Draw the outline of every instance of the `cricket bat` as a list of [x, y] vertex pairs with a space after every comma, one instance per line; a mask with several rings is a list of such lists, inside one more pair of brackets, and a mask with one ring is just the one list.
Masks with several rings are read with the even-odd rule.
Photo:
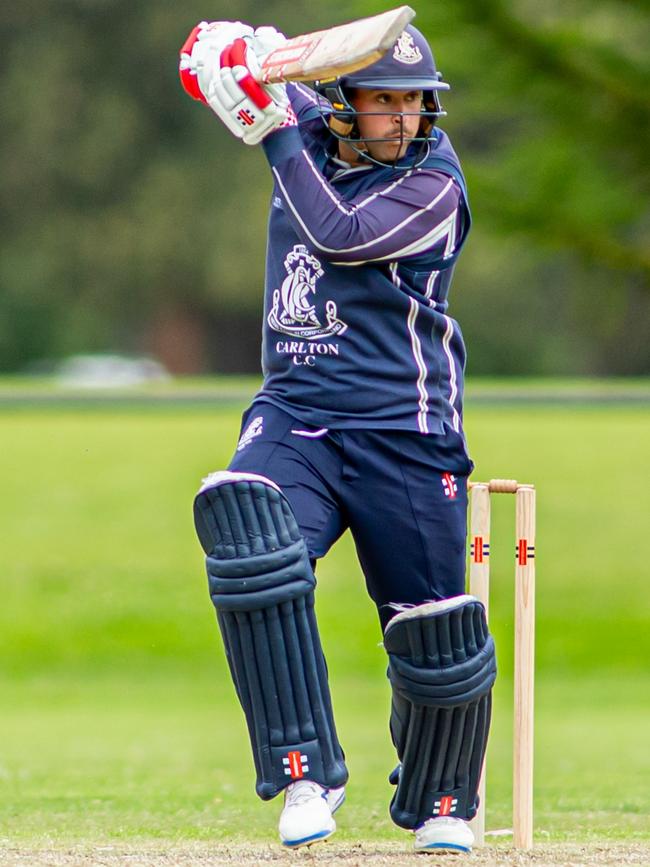
[[260, 81], [266, 85], [291, 81], [312, 81], [323, 78], [333, 78], [365, 67], [380, 59], [392, 45], [415, 15], [415, 11], [406, 5], [383, 13], [326, 29], [288, 39], [286, 43], [270, 52], [261, 62]]

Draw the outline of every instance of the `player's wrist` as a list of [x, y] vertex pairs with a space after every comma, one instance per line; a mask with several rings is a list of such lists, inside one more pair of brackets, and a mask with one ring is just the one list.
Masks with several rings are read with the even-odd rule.
[[304, 150], [304, 144], [297, 125], [290, 125], [288, 126], [281, 126], [267, 134], [261, 142], [264, 152], [269, 163], [272, 168], [278, 166], [287, 160], [297, 156], [300, 152]]

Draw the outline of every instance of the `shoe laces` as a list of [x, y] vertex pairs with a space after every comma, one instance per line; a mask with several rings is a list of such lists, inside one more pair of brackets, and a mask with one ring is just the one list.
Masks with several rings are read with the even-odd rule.
[[314, 782], [305, 780], [297, 783], [293, 783], [288, 786], [285, 791], [285, 807], [302, 804], [316, 797], [321, 798], [325, 793], [323, 787]]

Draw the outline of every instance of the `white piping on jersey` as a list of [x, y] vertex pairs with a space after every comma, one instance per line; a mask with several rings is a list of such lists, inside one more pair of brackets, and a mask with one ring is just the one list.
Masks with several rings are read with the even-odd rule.
[[[339, 249], [329, 248], [318, 242], [305, 224], [301, 216], [297, 210], [275, 166], [272, 170], [285, 199], [305, 233], [317, 249], [327, 253], [341, 253], [356, 252], [375, 245], [391, 237], [422, 214], [429, 211], [444, 197], [454, 182], [451, 178], [443, 189], [429, 204], [411, 214], [398, 224], [381, 236], [373, 238], [365, 243], [347, 248]], [[401, 255], [412, 254], [425, 249], [447, 234], [450, 230], [450, 223], [455, 226], [455, 219], [456, 209], [452, 213], [422, 238], [418, 239], [403, 249], [380, 257], [373, 257], [367, 261], [381, 261]], [[319, 181], [338, 209], [348, 216], [353, 216], [348, 210], [344, 208], [311, 162], [305, 151], [300, 152], [316, 174]]]
[[365, 173], [373, 168], [372, 166], [362, 166], [352, 167], [336, 158], [332, 158], [333, 162], [340, 166], [340, 168], [336, 169], [331, 182], [337, 181], [343, 177], [347, 177], [353, 174]]
[[318, 438], [322, 436], [328, 432], [329, 428], [323, 428], [316, 431], [308, 431], [295, 429], [291, 429], [292, 434], [308, 438]]
[[[381, 241], [391, 236], [421, 214], [430, 210], [447, 192], [453, 184], [453, 179], [450, 179], [442, 191], [426, 206], [410, 215], [382, 236], [374, 239], [365, 244], [349, 248], [345, 248], [338, 252], [351, 252]], [[338, 209], [351, 218], [358, 209], [358, 205], [349, 208], [342, 204], [342, 200], [338, 199], [314, 164], [307, 152], [303, 150], [301, 154], [305, 159], [319, 183], [336, 204]], [[412, 176], [412, 171], [408, 171], [405, 177], [399, 179], [380, 192], [384, 194], [408, 177]], [[324, 246], [320, 249], [328, 250]], [[368, 202], [369, 198], [364, 203]]]
[[297, 90], [306, 98], [312, 102], [315, 106], [321, 106], [318, 100], [314, 94], [310, 89], [303, 86], [298, 82], [292, 82], [293, 87]]
[[351, 262], [344, 262], [332, 260], [333, 264], [358, 267], [369, 261], [376, 262], [381, 262], [391, 259], [402, 258], [422, 252], [435, 245], [438, 241], [447, 236], [447, 241], [443, 258], [447, 258], [450, 254], [448, 250], [453, 250], [455, 246], [455, 240], [457, 217], [457, 211], [455, 210], [426, 235], [407, 246], [383, 256], [374, 257], [370, 259]]
[[401, 280], [397, 273], [398, 263], [394, 262], [389, 265], [389, 271], [390, 271], [393, 284], [398, 288], [401, 288]]
[[455, 405], [456, 399], [458, 394], [456, 370], [454, 360], [451, 353], [450, 346], [450, 342], [454, 332], [453, 323], [452, 319], [448, 316], [444, 316], [446, 323], [446, 330], [443, 339], [443, 348], [448, 361], [450, 376], [449, 380], [450, 386], [450, 394], [448, 399], [452, 409], [453, 417], [453, 428], [457, 433], [460, 429], [460, 418]]
[[410, 308], [407, 320], [407, 324], [410, 336], [413, 355], [419, 372], [417, 383], [419, 398], [418, 426], [421, 433], [425, 434], [429, 433], [427, 421], [428, 405], [428, 395], [425, 386], [425, 382], [427, 374], [427, 369], [422, 354], [421, 342], [415, 330], [415, 323], [418, 311], [418, 303], [414, 298], [409, 298]]
[[374, 193], [355, 205], [351, 210], [350, 213], [357, 211], [364, 207], [378, 197], [385, 195], [393, 190], [405, 180], [412, 175], [412, 171], [408, 171], [397, 180], [385, 188], [379, 191]]
[[[430, 274], [428, 279], [426, 285], [424, 296], [427, 300], [431, 299], [436, 279], [440, 272], [433, 270]], [[435, 307], [435, 301], [434, 304]]]
[[[421, 252], [431, 247], [438, 241], [447, 236], [447, 242], [443, 258], [447, 258], [450, 255], [448, 251], [450, 247], [453, 251], [455, 240], [457, 216], [457, 211], [455, 208], [447, 217], [440, 222], [437, 226], [424, 236], [401, 249], [384, 256], [374, 258], [373, 261], [382, 261], [395, 258], [403, 257]], [[429, 206], [423, 210], [429, 210]]]
[[[305, 157], [309, 167], [325, 192], [332, 201], [338, 210], [347, 216], [350, 216], [350, 209], [345, 207], [337, 196], [333, 192], [313, 163], [305, 151], [301, 151], [301, 155]], [[292, 209], [298, 218], [300, 218], [292, 205]]]
[[[336, 207], [347, 216], [351, 216], [356, 212], [377, 198], [390, 192], [396, 187], [413, 174], [412, 170], [407, 171], [406, 173], [383, 189], [372, 194], [365, 199], [351, 207], [347, 207], [333, 192], [330, 187], [314, 164], [307, 152], [303, 151], [304, 156], [315, 177], [328, 195], [335, 203]], [[360, 168], [366, 169], [368, 167], [353, 167], [342, 172], [337, 179]]]
[[445, 250], [443, 255], [443, 259], [447, 259], [452, 255], [456, 245], [457, 226], [458, 216], [458, 210], [455, 210], [453, 215], [454, 217], [453, 222], [448, 235]]

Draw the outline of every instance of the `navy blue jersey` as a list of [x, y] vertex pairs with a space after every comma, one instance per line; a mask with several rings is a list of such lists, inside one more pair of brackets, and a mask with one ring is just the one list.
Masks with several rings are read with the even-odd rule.
[[[459, 162], [444, 132], [436, 129], [415, 167], [347, 166], [334, 158], [337, 145], [317, 109], [318, 96], [302, 85], [288, 85], [288, 89], [300, 126], [278, 130], [264, 139], [264, 150], [275, 177], [267, 249], [263, 346], [264, 385], [256, 400], [270, 402], [309, 424], [336, 429], [366, 428], [408, 430], [431, 434], [462, 430], [462, 388], [465, 353], [460, 327], [447, 313], [449, 289], [454, 265], [471, 223], [465, 187]], [[410, 150], [401, 162], [406, 166], [414, 162]]]

